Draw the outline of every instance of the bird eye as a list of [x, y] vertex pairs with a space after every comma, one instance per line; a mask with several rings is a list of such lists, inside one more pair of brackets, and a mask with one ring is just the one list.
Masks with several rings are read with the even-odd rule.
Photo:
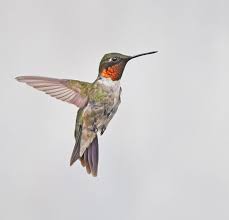
[[113, 57], [111, 60], [114, 62], [117, 61], [118, 58], [117, 57]]

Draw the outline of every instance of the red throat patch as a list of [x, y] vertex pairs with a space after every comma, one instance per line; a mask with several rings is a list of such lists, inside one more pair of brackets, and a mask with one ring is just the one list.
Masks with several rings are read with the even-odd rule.
[[104, 76], [102, 77], [113, 79], [111, 80], [116, 81], [120, 79], [121, 71], [122, 71], [120, 67], [121, 66], [117, 64], [115, 65], [114, 65], [103, 70], [101, 74], [101, 76]]

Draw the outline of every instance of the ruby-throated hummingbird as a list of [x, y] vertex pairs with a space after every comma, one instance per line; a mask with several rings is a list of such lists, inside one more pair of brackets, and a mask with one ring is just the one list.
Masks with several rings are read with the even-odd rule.
[[113, 53], [105, 54], [102, 59], [99, 66], [99, 72], [98, 76], [94, 82], [90, 83], [76, 80], [60, 79], [36, 76], [20, 76], [15, 78], [20, 82], [23, 82], [58, 99], [75, 105], [79, 108], [76, 119], [75, 132], [75, 144], [70, 161], [70, 166], [78, 159], [80, 159], [82, 166], [85, 167], [88, 173], [97, 176], [99, 152], [98, 149], [98, 142], [97, 133], [103, 134], [110, 121], [116, 112], [121, 101], [120, 97], [121, 91], [120, 80], [127, 62], [134, 58], [150, 54], [156, 53], [157, 51], [145, 53], [133, 56], [124, 55], [117, 53]]

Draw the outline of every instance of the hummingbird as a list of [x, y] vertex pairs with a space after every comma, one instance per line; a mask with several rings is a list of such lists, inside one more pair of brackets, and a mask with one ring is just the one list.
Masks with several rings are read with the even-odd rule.
[[105, 131], [110, 121], [115, 114], [121, 102], [121, 91], [120, 80], [127, 62], [135, 58], [142, 56], [156, 53], [158, 51], [153, 51], [151, 52], [143, 53], [133, 56], [129, 56], [118, 53], [109, 53], [104, 55], [101, 60], [99, 66], [99, 72], [95, 81], [91, 83], [77, 80], [52, 78], [37, 76], [19, 76], [15, 78], [20, 82], [22, 82], [55, 98], [72, 104], [78, 107], [78, 110], [76, 119], [74, 136], [75, 138], [75, 143], [70, 161], [70, 166], [74, 164], [77, 160], [80, 160], [82, 166], [86, 168], [87, 173], [97, 177], [98, 169], [99, 154], [98, 141], [98, 132], [101, 136]]

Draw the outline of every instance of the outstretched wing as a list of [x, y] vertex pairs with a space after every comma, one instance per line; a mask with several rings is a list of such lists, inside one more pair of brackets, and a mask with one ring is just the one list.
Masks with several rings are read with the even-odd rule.
[[89, 83], [75, 80], [61, 79], [52, 78], [35, 76], [20, 76], [15, 78], [17, 81], [25, 83], [34, 88], [44, 92], [49, 95], [56, 98], [67, 102], [75, 105], [80, 108], [84, 107], [88, 100], [88, 91], [91, 84]]

